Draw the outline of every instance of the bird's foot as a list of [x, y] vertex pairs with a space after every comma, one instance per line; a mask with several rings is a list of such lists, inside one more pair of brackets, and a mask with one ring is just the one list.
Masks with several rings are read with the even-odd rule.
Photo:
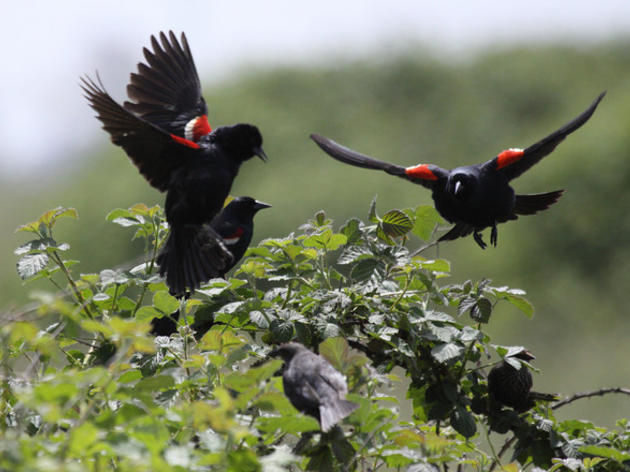
[[488, 246], [487, 245], [483, 240], [481, 233], [477, 231], [476, 230], [473, 234], [474, 239], [481, 248], [484, 249]]
[[490, 241], [492, 246], [493, 245], [495, 247], [497, 246], [498, 234], [496, 224], [494, 224], [491, 231], [491, 236]]

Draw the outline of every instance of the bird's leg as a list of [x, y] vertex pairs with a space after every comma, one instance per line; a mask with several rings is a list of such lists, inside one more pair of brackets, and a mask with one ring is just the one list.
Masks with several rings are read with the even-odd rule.
[[495, 222], [491, 230], [491, 236], [490, 240], [491, 244], [495, 247], [497, 246], [498, 233], [496, 225], [496, 222]]
[[477, 243], [482, 249], [485, 249], [487, 245], [486, 244], [483, 240], [481, 233], [477, 231], [476, 230], [473, 234], [474, 239]]

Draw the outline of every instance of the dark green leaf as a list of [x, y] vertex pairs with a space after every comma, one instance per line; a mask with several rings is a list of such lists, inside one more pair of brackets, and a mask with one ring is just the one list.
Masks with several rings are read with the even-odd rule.
[[476, 434], [476, 423], [474, 417], [466, 408], [458, 407], [452, 411], [450, 418], [451, 424], [456, 431], [466, 438], [470, 438]]
[[403, 212], [399, 210], [391, 210], [383, 215], [381, 222], [381, 226], [386, 235], [392, 237], [396, 237], [405, 235], [412, 229], [413, 225], [409, 217]]

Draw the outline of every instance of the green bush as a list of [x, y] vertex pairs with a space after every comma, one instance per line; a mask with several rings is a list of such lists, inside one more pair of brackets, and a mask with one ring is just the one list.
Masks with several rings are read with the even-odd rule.
[[[442, 220], [431, 206], [389, 211], [380, 218], [372, 202], [367, 223], [353, 218], [336, 231], [323, 212], [284, 238], [266, 240], [249, 251], [233, 278], [212, 280], [188, 300], [174, 299], [156, 273], [155, 258], [167, 230], [161, 208], [139, 204], [127, 210], [115, 209], [107, 220], [134, 230], [133, 238], [144, 240], [146, 260], [132, 267], [102, 270], [99, 274], [72, 274], [73, 261], [63, 258], [71, 247], [54, 239], [53, 230], [61, 218], [78, 218], [75, 210], [59, 208], [18, 229], [35, 237], [16, 250], [18, 274], [24, 279], [47, 278], [57, 290], [32, 294], [36, 302], [20, 311], [6, 312], [0, 334], [2, 382], [0, 468], [11, 471], [56, 470], [184, 471], [379, 470], [517, 470], [529, 465], [552, 470], [628, 470], [630, 466], [630, 424], [620, 419], [617, 430], [607, 430], [581, 420], [557, 422], [552, 412], [566, 404], [591, 395], [629, 391], [618, 388], [573, 395], [551, 403], [540, 403], [521, 415], [489, 400], [486, 378], [490, 368], [525, 348], [493, 344], [484, 327], [509, 303], [531, 318], [533, 311], [522, 290], [495, 286], [484, 280], [449, 285], [450, 263], [445, 260], [426, 260], [422, 248], [413, 252], [407, 247], [412, 236], [429, 242]], [[326, 357], [348, 380], [349, 398], [361, 406], [331, 433], [320, 433], [317, 421], [296, 411], [282, 393], [281, 361], [267, 357], [274, 345], [295, 339]], [[177, 334], [153, 339], [149, 334], [150, 320], [181, 310]], [[403, 417], [399, 412], [402, 402], [411, 402], [412, 414]], [[391, 392], [407, 392], [404, 399]]]

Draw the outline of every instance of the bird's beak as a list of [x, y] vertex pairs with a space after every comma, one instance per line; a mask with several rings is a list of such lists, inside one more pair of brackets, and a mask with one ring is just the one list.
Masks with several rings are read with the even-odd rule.
[[272, 205], [256, 200], [254, 205], [254, 209], [257, 211], [263, 209], [272, 207]]
[[460, 181], [457, 181], [455, 184], [454, 191], [454, 195], [456, 196], [460, 193], [462, 189], [462, 185]]
[[262, 147], [259, 147], [254, 150], [254, 154], [258, 156], [263, 162], [265, 162], [269, 159], [268, 158]]

